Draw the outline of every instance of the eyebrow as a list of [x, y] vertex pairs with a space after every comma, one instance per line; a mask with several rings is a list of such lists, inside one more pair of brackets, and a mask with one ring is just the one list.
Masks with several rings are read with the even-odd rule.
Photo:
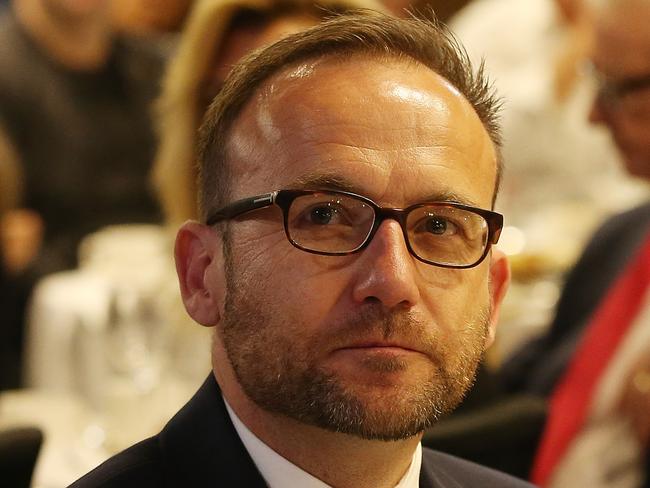
[[[287, 188], [296, 189], [324, 190], [343, 191], [362, 195], [366, 194], [360, 187], [345, 177], [335, 174], [323, 173], [321, 174], [315, 174], [303, 175], [292, 182]], [[441, 189], [421, 199], [415, 203], [426, 202], [452, 202], [475, 207], [480, 207], [477, 202], [468, 197], [448, 188], [441, 188]]]
[[326, 173], [322, 174], [314, 174], [304, 175], [295, 180], [290, 186], [291, 188], [300, 189], [321, 189], [343, 191], [355, 193], [359, 193], [360, 189], [348, 179], [339, 175]]

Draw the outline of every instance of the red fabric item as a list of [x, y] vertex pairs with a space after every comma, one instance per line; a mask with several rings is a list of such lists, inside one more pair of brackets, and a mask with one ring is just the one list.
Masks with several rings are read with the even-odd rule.
[[533, 465], [531, 480], [539, 486], [546, 486], [553, 472], [586, 419], [594, 390], [619, 344], [638, 313], [643, 301], [646, 289], [650, 281], [650, 238], [647, 238], [639, 252], [609, 290], [594, 313], [584, 336], [565, 374], [552, 394], [549, 405], [549, 415]]

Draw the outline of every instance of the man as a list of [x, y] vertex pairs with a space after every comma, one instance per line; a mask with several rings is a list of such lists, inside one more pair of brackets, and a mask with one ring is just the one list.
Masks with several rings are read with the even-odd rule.
[[[510, 391], [529, 391], [549, 396], [551, 409], [533, 472], [533, 478], [538, 484], [552, 486], [629, 487], [650, 486], [648, 447], [650, 439], [650, 336], [648, 326], [648, 262], [644, 260], [649, 245], [650, 219], [650, 204], [646, 203], [610, 219], [596, 233], [568, 278], [553, 322], [548, 333], [523, 347], [502, 368], [503, 380]], [[619, 150], [625, 167], [631, 175], [650, 181], [650, 14], [650, 2], [646, 0], [604, 0], [591, 5], [593, 44], [591, 56], [598, 89], [589, 119], [608, 128]]]
[[394, 487], [525, 486], [513, 478], [418, 446], [423, 430], [459, 402], [472, 381], [477, 362], [491, 340], [510, 274], [505, 256], [491, 248], [499, 233], [502, 217], [490, 211], [498, 182], [498, 136], [494, 119], [495, 103], [480, 76], [476, 80], [456, 44], [437, 26], [419, 20], [398, 20], [378, 14], [368, 13], [337, 18], [274, 44], [236, 66], [205, 117], [199, 154], [201, 223], [188, 221], [178, 232], [175, 254], [183, 299], [189, 314], [201, 324], [215, 328], [212, 351], [213, 373], [194, 398], [159, 434], [115, 457], [72, 486], [233, 486]]

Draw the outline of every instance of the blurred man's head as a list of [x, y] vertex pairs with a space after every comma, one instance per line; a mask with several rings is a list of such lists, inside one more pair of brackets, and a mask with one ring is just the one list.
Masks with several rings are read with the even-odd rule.
[[591, 122], [605, 124], [611, 132], [613, 138], [620, 151], [627, 169], [634, 176], [650, 179], [650, 0], [593, 0], [592, 22], [593, 30], [593, 47], [591, 58], [598, 82], [598, 90], [590, 117]]

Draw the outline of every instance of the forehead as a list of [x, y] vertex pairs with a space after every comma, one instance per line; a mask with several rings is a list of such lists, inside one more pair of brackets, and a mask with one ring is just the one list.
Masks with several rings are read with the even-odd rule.
[[334, 179], [345, 182], [346, 189], [360, 192], [382, 203], [399, 206], [440, 195], [456, 195], [461, 201], [486, 207], [490, 205], [496, 176], [496, 158], [493, 144], [473, 108], [461, 94], [442, 77], [418, 63], [392, 59], [370, 59], [357, 57], [346, 61], [327, 59], [298, 65], [282, 72], [265, 84], [245, 108], [233, 127], [228, 149], [234, 179], [233, 190], [238, 196], [298, 185], [305, 181]]
[[612, 76], [630, 76], [647, 74], [650, 70], [650, 0], [621, 0], [616, 2], [609, 8], [605, 8], [595, 13], [593, 36], [594, 37], [592, 58], [599, 69]]

